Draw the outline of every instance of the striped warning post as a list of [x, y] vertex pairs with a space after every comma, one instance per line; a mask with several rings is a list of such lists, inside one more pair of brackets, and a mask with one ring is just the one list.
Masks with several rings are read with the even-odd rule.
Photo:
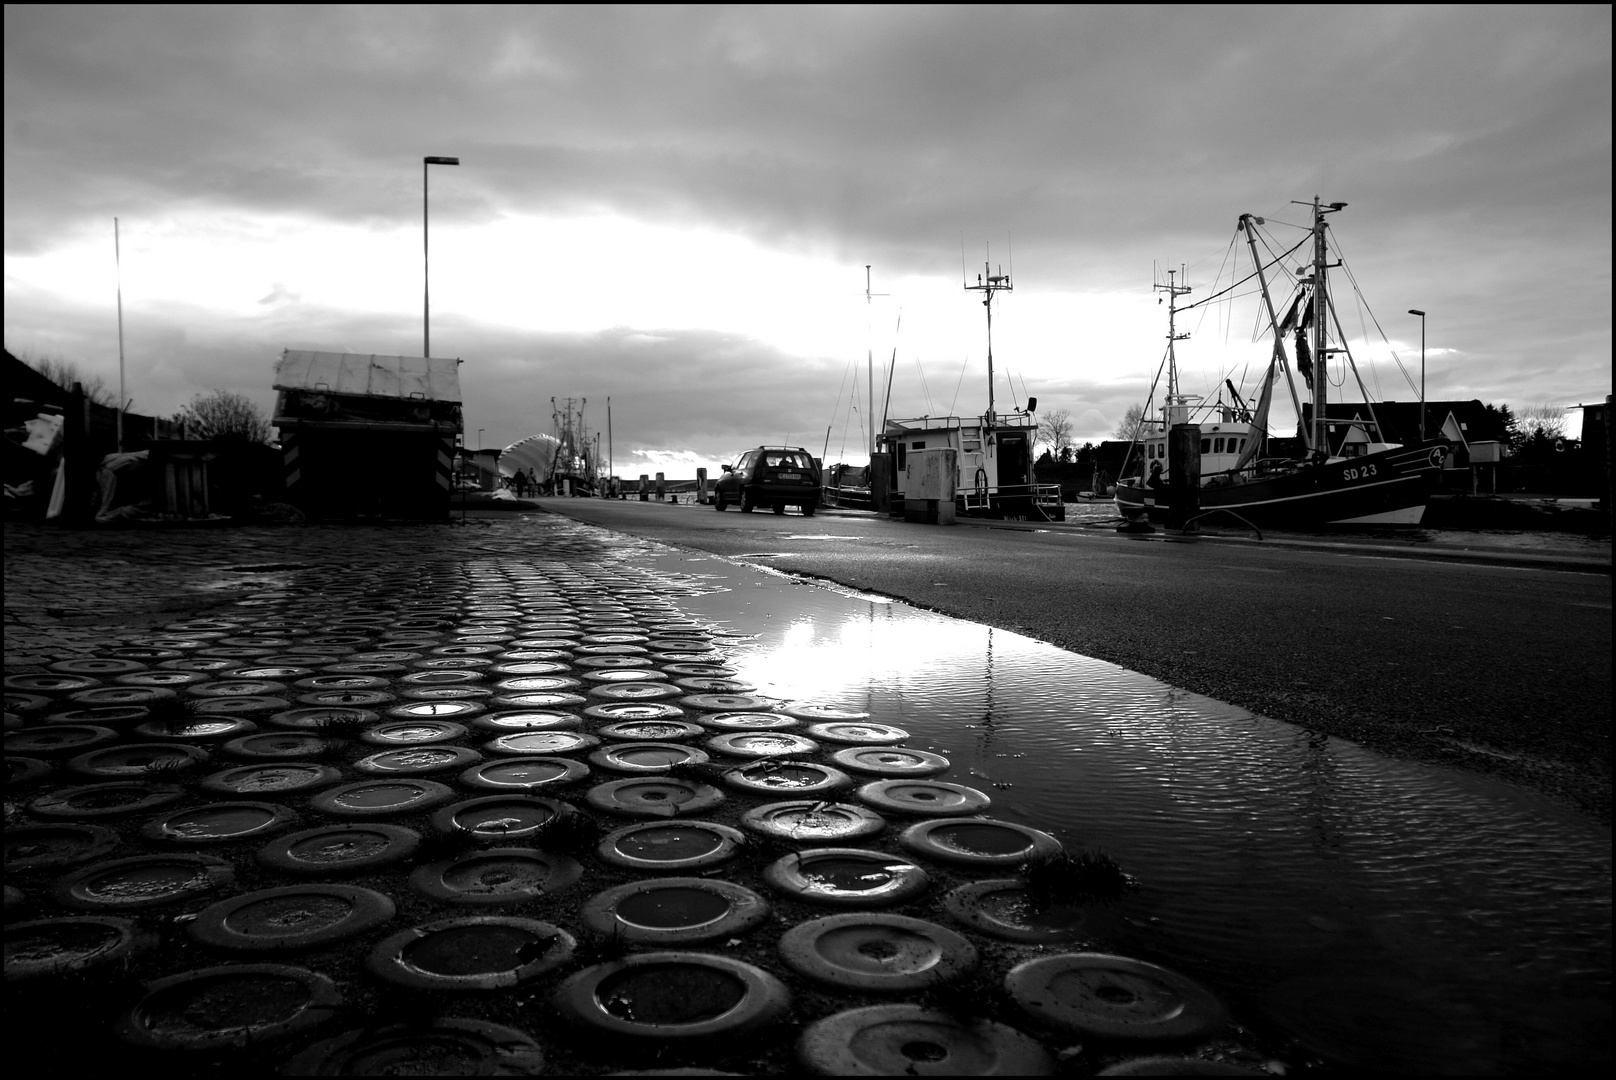
[[281, 440], [285, 482], [285, 487], [288, 497], [295, 502], [301, 493], [300, 483], [301, 479], [300, 447], [296, 430], [283, 433]]
[[437, 456], [436, 479], [438, 484], [445, 492], [449, 492], [452, 486], [451, 477], [455, 452], [455, 445], [453, 436], [440, 436], [440, 445]]

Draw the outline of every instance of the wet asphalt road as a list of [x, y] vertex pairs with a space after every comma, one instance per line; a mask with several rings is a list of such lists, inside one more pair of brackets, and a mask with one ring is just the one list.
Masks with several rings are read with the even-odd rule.
[[542, 508], [636, 535], [823, 578], [1023, 634], [1326, 734], [1346, 737], [1390, 754], [1493, 775], [1569, 803], [1610, 823], [1611, 581], [1608, 573], [1542, 568], [1504, 557], [1490, 563], [1437, 557], [1404, 558], [1370, 544], [1287, 544], [1211, 537], [1123, 536], [1108, 530], [971, 524], [950, 528], [907, 524], [865, 514], [822, 511], [813, 518], [650, 503], [546, 498]]

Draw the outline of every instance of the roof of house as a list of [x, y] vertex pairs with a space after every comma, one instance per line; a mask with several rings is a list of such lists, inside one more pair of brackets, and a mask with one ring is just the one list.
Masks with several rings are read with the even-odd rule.
[[448, 358], [413, 357], [289, 350], [285, 350], [275, 366], [273, 387], [278, 390], [317, 390], [335, 394], [395, 399], [418, 399], [458, 403], [462, 401], [458, 380], [459, 360]]
[[[1490, 412], [1479, 399], [1464, 400], [1428, 400], [1425, 404], [1425, 431], [1428, 439], [1442, 435], [1446, 426], [1449, 439], [1456, 437], [1465, 445], [1480, 440], [1494, 439], [1503, 441], [1508, 439], [1496, 412]], [[1408, 444], [1420, 442], [1421, 402], [1380, 401], [1373, 403], [1373, 414], [1382, 426], [1381, 441]], [[1330, 420], [1370, 420], [1370, 407], [1361, 402], [1327, 402], [1325, 416]], [[1342, 428], [1331, 432], [1332, 449], [1338, 449], [1339, 440], [1344, 439], [1349, 429]], [[1310, 403], [1304, 403], [1302, 424], [1310, 423], [1313, 409]], [[1453, 425], [1446, 423], [1451, 416]]]

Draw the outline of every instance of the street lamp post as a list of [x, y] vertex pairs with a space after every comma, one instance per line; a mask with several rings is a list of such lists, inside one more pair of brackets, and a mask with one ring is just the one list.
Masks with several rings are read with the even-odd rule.
[[478, 429], [478, 452], [481, 453], [483, 446], [483, 434], [486, 429]]
[[1426, 410], [1425, 365], [1426, 341], [1425, 326], [1426, 314], [1423, 310], [1413, 309], [1408, 309], [1408, 313], [1420, 317], [1421, 321], [1421, 352], [1420, 419], [1419, 431], [1421, 443], [1426, 440]]
[[428, 192], [428, 167], [435, 164], [459, 166], [459, 157], [426, 156], [423, 160], [423, 333], [424, 337], [423, 356], [430, 356], [429, 301], [428, 214], [427, 196]]

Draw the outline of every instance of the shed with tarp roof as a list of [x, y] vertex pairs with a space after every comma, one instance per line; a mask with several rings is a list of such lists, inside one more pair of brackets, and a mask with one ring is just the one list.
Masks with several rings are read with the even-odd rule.
[[287, 350], [275, 365], [274, 388], [278, 394], [273, 422], [280, 430], [288, 498], [312, 518], [378, 517], [434, 519], [448, 516], [454, 458], [463, 427], [457, 359]]

